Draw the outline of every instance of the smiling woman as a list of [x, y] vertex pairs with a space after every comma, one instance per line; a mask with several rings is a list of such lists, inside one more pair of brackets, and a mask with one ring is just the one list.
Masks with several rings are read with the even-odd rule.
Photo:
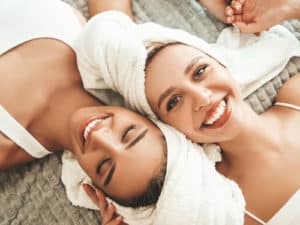
[[94, 185], [102, 190], [112, 199], [122, 205], [134, 207], [139, 207], [154, 204], [157, 200], [161, 190], [164, 179], [166, 158], [166, 148], [163, 135], [159, 129], [153, 123], [141, 116], [131, 111], [118, 107], [103, 106], [105, 107], [93, 107], [81, 109], [74, 114], [71, 119], [71, 140], [74, 147], [72, 151], [78, 160], [80, 165], [86, 172], [92, 180]]
[[[29, 0], [25, 2], [20, 0], [13, 0], [0, 3], [0, 25], [3, 34], [0, 41], [0, 76], [2, 81], [0, 85], [0, 171], [5, 170], [13, 166], [46, 156], [48, 154], [65, 149], [75, 153], [82, 166], [94, 181], [95, 185], [102, 187], [105, 192], [116, 199], [119, 203], [136, 207], [152, 204], [157, 201], [164, 180], [165, 168], [165, 144], [160, 131], [149, 121], [134, 113], [119, 107], [105, 107], [100, 101], [84, 91], [77, 66], [75, 53], [73, 48], [75, 40], [82, 29], [82, 18], [70, 5], [58, 0], [47, 0], [42, 2], [38, 0]], [[122, 10], [131, 15], [130, 0], [125, 0], [105, 2], [90, 0], [90, 7], [94, 6], [93, 13], [109, 9]]]
[[[222, 153], [222, 160], [215, 165], [219, 172], [237, 182], [242, 189], [247, 205], [245, 225], [269, 224], [288, 224], [287, 220], [291, 217], [299, 220], [299, 214], [291, 210], [295, 201], [299, 203], [300, 178], [293, 172], [299, 170], [300, 142], [296, 135], [300, 128], [299, 97], [300, 74], [298, 74], [284, 84], [277, 97], [274, 106], [261, 115], [256, 114], [243, 100], [244, 95], [252, 89], [251, 84], [259, 84], [277, 75], [291, 57], [300, 55], [299, 42], [285, 29], [279, 26], [274, 28], [260, 37], [249, 36], [238, 33], [234, 28], [225, 29], [219, 38], [219, 44], [223, 41], [223, 45], [210, 44], [184, 31], [168, 28], [152, 23], [136, 25], [125, 16], [120, 14], [118, 19], [107, 16], [107, 21], [99, 16], [89, 23], [79, 39], [76, 50], [78, 54], [77, 60], [81, 63], [88, 58], [90, 62], [96, 62], [97, 73], [92, 76], [85, 69], [81, 68], [83, 80], [94, 79], [120, 93], [131, 107], [153, 118], [157, 117], [173, 126], [184, 133], [194, 142], [209, 144], [214, 143], [218, 145], [209, 145], [212, 154], [219, 149]], [[99, 48], [83, 49], [87, 40]], [[98, 35], [100, 30], [109, 26], [111, 31], [103, 35]], [[110, 39], [112, 35], [121, 38]], [[286, 217], [281, 215], [291, 215]]]
[[[195, 48], [180, 44], [171, 44], [161, 48], [155, 55], [152, 54], [151, 62], [146, 62], [146, 69], [145, 92], [150, 106], [159, 118], [182, 131], [191, 139], [203, 143], [212, 143], [226, 140], [233, 137], [238, 130], [236, 126], [226, 126], [218, 133], [217, 129], [224, 125], [229, 119], [233, 112], [227, 106], [231, 104], [233, 97], [242, 103], [242, 99], [235, 80], [230, 75], [227, 69], [221, 64], [211, 57]], [[230, 118], [242, 121], [241, 114], [237, 111], [235, 116]], [[175, 60], [165, 60], [171, 58]], [[159, 75], [164, 73], [164, 77]], [[157, 82], [159, 78], [160, 82]]]

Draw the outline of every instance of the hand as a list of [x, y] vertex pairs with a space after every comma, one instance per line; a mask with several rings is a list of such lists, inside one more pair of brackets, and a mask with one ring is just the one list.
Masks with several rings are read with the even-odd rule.
[[117, 214], [115, 206], [111, 203], [108, 203], [103, 192], [98, 189], [94, 190], [90, 185], [86, 184], [84, 184], [83, 187], [86, 192], [92, 201], [99, 207], [102, 219], [102, 225], [124, 225], [126, 224], [122, 222], [122, 217]]
[[242, 32], [249, 33], [255, 33], [260, 32], [266, 30], [275, 25], [279, 24], [285, 20], [293, 17], [292, 2], [293, 1], [285, 0], [233, 0], [228, 8], [226, 8], [226, 13], [227, 21], [235, 24]]
[[[224, 23], [228, 23], [226, 14], [224, 13], [226, 12], [225, 9], [226, 9], [228, 0], [199, 0], [200, 3], [209, 10], [209, 12], [217, 18], [224, 22]], [[231, 23], [230, 21], [229, 23]]]

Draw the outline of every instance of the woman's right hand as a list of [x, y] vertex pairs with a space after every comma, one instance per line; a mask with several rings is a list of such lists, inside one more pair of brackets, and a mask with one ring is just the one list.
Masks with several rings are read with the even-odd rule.
[[122, 221], [122, 217], [116, 213], [116, 209], [114, 205], [112, 203], [108, 203], [103, 192], [101, 190], [97, 189], [95, 190], [94, 188], [87, 184], [83, 184], [83, 187], [86, 192], [92, 201], [99, 207], [102, 219], [102, 225], [129, 225]]

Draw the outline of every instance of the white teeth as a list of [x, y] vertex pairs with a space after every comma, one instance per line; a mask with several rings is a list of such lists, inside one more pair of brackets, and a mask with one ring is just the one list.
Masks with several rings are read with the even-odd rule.
[[97, 119], [93, 120], [86, 126], [86, 127], [84, 131], [84, 139], [86, 140], [88, 136], [89, 133], [95, 125], [102, 121], [103, 120]]
[[218, 106], [213, 114], [205, 121], [204, 122], [205, 125], [211, 125], [221, 117], [225, 111], [226, 107], [226, 104], [224, 100], [222, 100]]

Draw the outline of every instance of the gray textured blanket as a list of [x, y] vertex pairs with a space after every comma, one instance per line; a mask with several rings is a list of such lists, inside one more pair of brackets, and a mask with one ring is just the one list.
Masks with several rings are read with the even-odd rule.
[[[61, 153], [58, 153], [32, 163], [13, 169], [9, 171], [0, 173], [0, 225], [6, 225], [10, 224], [15, 225], [19, 224], [26, 225], [100, 225], [101, 223], [99, 212], [72, 206], [68, 200], [65, 193], [64, 188], [60, 180], [61, 168]], [[210, 42], [215, 41], [219, 33], [225, 26], [212, 17], [193, 0], [135, 0], [133, 5], [138, 21], [153, 21], [173, 27], [182, 28], [199, 36]], [[262, 112], [271, 106], [272, 102], [283, 82], [287, 80], [290, 76], [300, 71], [300, 60], [294, 58], [281, 74], [248, 97], [247, 101], [258, 113]], [[86, 0], [64, 0], [81, 11], [87, 17], [87, 5]], [[300, 23], [297, 19], [283, 24], [288, 28], [299, 38], [300, 36]]]

